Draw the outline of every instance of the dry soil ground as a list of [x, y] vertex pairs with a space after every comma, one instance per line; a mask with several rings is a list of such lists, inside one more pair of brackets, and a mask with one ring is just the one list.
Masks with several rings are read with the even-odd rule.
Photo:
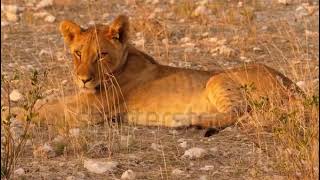
[[[231, 67], [250, 62], [259, 62], [270, 66], [282, 72], [297, 82], [307, 91], [311, 93], [317, 92], [319, 57], [319, 24], [318, 1], [290, 1], [287, 6], [271, 0], [233, 1], [214, 0], [204, 1], [179, 0], [169, 1], [128, 0], [124, 1], [83, 1], [56, 1], [53, 5], [37, 10], [33, 9], [39, 1], [25, 0], [5, 0], [0, 3], [5, 5], [13, 4], [23, 8], [19, 14], [20, 19], [16, 22], [8, 22], [4, 11], [1, 12], [1, 73], [12, 77], [14, 73], [19, 74], [19, 79], [12, 85], [23, 94], [30, 88], [28, 77], [32, 69], [36, 69], [41, 73], [47, 71], [48, 75], [45, 79], [44, 91], [56, 90], [61, 95], [70, 94], [76, 90], [72, 80], [70, 56], [58, 31], [59, 20], [70, 19], [85, 27], [93, 23], [107, 23], [120, 13], [130, 15], [131, 27], [131, 40], [137, 47], [153, 56], [156, 60], [163, 64], [208, 70]], [[22, 176], [14, 176], [19, 179], [119, 179], [124, 171], [131, 169], [136, 173], [137, 179], [284, 179], [289, 177], [301, 178], [299, 170], [287, 172], [282, 169], [276, 152], [277, 150], [272, 133], [249, 131], [242, 125], [232, 126], [208, 138], [203, 137], [204, 130], [194, 128], [175, 130], [162, 128], [134, 127], [123, 125], [122, 130], [101, 126], [80, 129], [80, 133], [76, 138], [61, 134], [68, 142], [59, 154], [49, 158], [35, 156], [32, 152], [45, 143], [51, 144], [58, 135], [54, 130], [35, 127], [23, 153], [15, 169], [23, 168], [25, 172]], [[120, 163], [113, 172], [101, 174], [92, 173], [84, 168], [83, 161], [88, 158], [97, 158]], [[180, 158], [190, 147], [200, 147], [208, 151], [205, 157], [193, 160]], [[54, 22], [48, 22], [35, 14], [46, 11], [56, 18]], [[200, 5], [206, 8], [198, 10], [199, 16], [194, 12]], [[176, 175], [172, 172], [178, 169], [184, 172]], [[186, 147], [180, 147], [180, 142], [186, 142]], [[3, 98], [2, 103], [7, 103]]]

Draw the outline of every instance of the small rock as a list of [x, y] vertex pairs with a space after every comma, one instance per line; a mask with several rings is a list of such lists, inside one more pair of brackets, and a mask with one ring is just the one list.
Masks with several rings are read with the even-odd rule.
[[33, 153], [34, 156], [37, 157], [44, 157], [51, 158], [56, 156], [56, 154], [52, 147], [53, 146], [48, 145], [50, 144], [45, 143], [43, 146], [39, 146]]
[[22, 10], [16, 5], [6, 5], [5, 4], [4, 9], [6, 12], [10, 12], [14, 14], [18, 14], [19, 10], [19, 9]]
[[315, 37], [319, 36], [319, 33], [317, 32], [313, 32], [309, 30], [305, 30], [305, 35], [308, 37]]
[[158, 144], [152, 143], [151, 146], [152, 149], [156, 151], [161, 151], [162, 146]]
[[37, 12], [32, 15], [36, 18], [43, 18], [51, 14], [47, 13], [49, 12], [43, 11], [41, 12]]
[[78, 179], [74, 176], [69, 176], [65, 179], [68, 180], [75, 180]]
[[306, 85], [305, 81], [299, 81], [295, 84], [298, 86], [303, 89], [303, 87], [304, 89]]
[[207, 180], [209, 178], [205, 175], [203, 175], [199, 177], [199, 180]]
[[68, 81], [69, 80], [64, 80], [60, 83], [65, 86], [66, 84], [67, 86]]
[[85, 168], [90, 172], [98, 174], [101, 174], [107, 172], [107, 171], [110, 172], [114, 171], [114, 170], [118, 165], [118, 163], [113, 161], [106, 161], [100, 160], [88, 159], [84, 161], [84, 168]]
[[43, 49], [41, 49], [40, 53], [39, 51], [39, 56], [48, 55], [50, 55], [50, 51]]
[[1, 22], [1, 27], [5, 27], [6, 26], [10, 24], [6, 21], [4, 20], [3, 20]]
[[204, 167], [200, 168], [200, 170], [207, 171], [214, 169], [214, 166], [210, 165], [205, 165]]
[[186, 148], [187, 146], [187, 142], [185, 140], [184, 142], [182, 142], [178, 145], [182, 148]]
[[74, 137], [78, 137], [80, 133], [80, 129], [78, 128], [73, 128], [68, 130], [70, 131], [69, 132], [70, 136]]
[[135, 44], [137, 46], [144, 46], [145, 42], [145, 39], [143, 38], [140, 39], [132, 42], [134, 43], [132, 44]]
[[19, 176], [21, 176], [25, 174], [25, 172], [23, 168], [19, 168], [14, 171], [14, 175]]
[[183, 171], [179, 169], [174, 169], [172, 172], [173, 175], [180, 175], [184, 174], [184, 171]]
[[162, 43], [166, 45], [167, 43], [168, 45], [169, 40], [166, 38], [162, 40]]
[[133, 171], [129, 169], [129, 170], [126, 171], [122, 174], [121, 179], [128, 180], [132, 180], [136, 179], [136, 175]]
[[253, 50], [255, 52], [262, 52], [262, 49], [258, 47], [254, 47]]
[[212, 147], [214, 148], [210, 148], [210, 151], [215, 153], [216, 151], [217, 153], [218, 149], [217, 147]]
[[207, 153], [207, 151], [205, 150], [206, 149], [200, 148], [195, 147], [190, 149], [186, 151], [185, 150], [184, 156], [183, 154], [182, 158], [186, 158], [193, 159], [200, 158], [204, 157]]
[[37, 10], [43, 8], [45, 8], [53, 5], [53, 0], [42, 0], [36, 5], [35, 10]]
[[224, 45], [220, 46], [215, 48], [216, 49], [211, 50], [211, 53], [217, 53], [221, 55], [228, 56], [226, 57], [234, 56], [236, 55], [236, 51], [235, 50]]
[[198, 6], [195, 10], [194, 9], [193, 16], [206, 16], [210, 14], [211, 14], [211, 10], [206, 8], [204, 5], [202, 5]]
[[47, 22], [52, 23], [55, 21], [56, 17], [52, 15], [47, 15], [49, 16], [46, 16], [44, 20]]
[[243, 7], [243, 2], [241, 1], [239, 1], [237, 5], [238, 9], [239, 8]]
[[190, 40], [190, 38], [188, 37], [184, 37], [179, 40], [184, 43], [191, 41]]
[[278, 0], [278, 2], [279, 4], [288, 5], [291, 3], [291, 0]]
[[133, 137], [131, 135], [125, 136], [122, 135], [120, 138], [120, 142], [121, 146], [127, 148], [133, 144]]
[[22, 99], [23, 97], [23, 95], [16, 89], [12, 91], [9, 96], [11, 101], [17, 102], [18, 101]]
[[13, 22], [17, 22], [19, 20], [19, 16], [16, 14], [8, 11], [7, 13], [6, 11], [6, 16], [8, 21]]

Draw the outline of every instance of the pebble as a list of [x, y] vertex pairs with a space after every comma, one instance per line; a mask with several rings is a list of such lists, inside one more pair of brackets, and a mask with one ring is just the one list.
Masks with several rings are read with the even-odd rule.
[[51, 145], [50, 145], [46, 143], [44, 145], [40, 146], [34, 151], [33, 150], [33, 155], [36, 157], [44, 157], [51, 158], [56, 156], [56, 154]]
[[306, 84], [305, 81], [299, 81], [295, 84], [301, 88], [305, 88]]
[[53, 0], [42, 0], [36, 5], [35, 10], [39, 10], [39, 9], [48, 7], [53, 5]]
[[107, 172], [107, 171], [110, 172], [114, 171], [114, 169], [118, 166], [118, 162], [110, 161], [99, 160], [91, 159], [86, 159], [88, 160], [84, 160], [84, 168], [85, 168], [90, 172], [98, 174], [101, 174]]
[[278, 0], [278, 2], [279, 4], [288, 5], [291, 3], [291, 0]]
[[4, 27], [9, 25], [9, 22], [4, 20], [2, 20], [1, 23], [1, 27]]
[[69, 133], [71, 137], [78, 137], [80, 133], [80, 129], [78, 128], [71, 128], [70, 130], [69, 128]]
[[205, 171], [209, 171], [215, 168], [213, 167], [215, 166], [209, 165], [205, 165], [204, 167], [200, 168], [200, 170]]
[[158, 144], [154, 143], [152, 143], [151, 146], [152, 149], [156, 151], [161, 151], [162, 146]]
[[255, 52], [262, 52], [262, 49], [258, 47], [254, 47], [253, 50]]
[[122, 174], [121, 179], [126, 180], [132, 180], [136, 179], [136, 175], [133, 171], [129, 169], [129, 170], [126, 171]]
[[184, 37], [179, 40], [184, 43], [191, 41], [189, 40], [191, 40], [190, 37]]
[[182, 142], [178, 145], [182, 148], [187, 148], [187, 142], [185, 140], [184, 142]]
[[14, 175], [19, 176], [21, 176], [25, 174], [25, 172], [23, 168], [19, 168], [14, 171]]
[[172, 172], [173, 175], [180, 175], [184, 174], [184, 171], [183, 171], [179, 169], [174, 169]]
[[47, 15], [49, 16], [46, 16], [44, 20], [47, 22], [52, 23], [55, 21], [56, 17], [52, 15]]
[[195, 147], [190, 149], [189, 149], [185, 151], [184, 156], [183, 154], [182, 158], [186, 158], [193, 159], [200, 158], [204, 157], [207, 153], [207, 151], [206, 150], [202, 148]]
[[23, 97], [23, 95], [16, 89], [12, 91], [9, 96], [11, 101], [17, 102], [18, 101], [22, 99]]
[[9, 12], [9, 11], [5, 13], [8, 21], [13, 22], [17, 22], [19, 20], [19, 16], [15, 13]]
[[204, 5], [200, 5], [194, 10], [193, 15], [194, 16], [205, 16], [211, 14], [211, 10], [206, 8]]
[[74, 180], [78, 179], [74, 176], [70, 176], [66, 177], [66, 180]]

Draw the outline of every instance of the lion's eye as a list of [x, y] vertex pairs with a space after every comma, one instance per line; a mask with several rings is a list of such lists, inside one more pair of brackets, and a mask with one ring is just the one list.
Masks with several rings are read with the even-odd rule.
[[104, 59], [107, 54], [108, 56], [108, 53], [106, 52], [101, 52], [98, 56], [98, 60], [100, 60]]
[[79, 51], [75, 51], [76, 56], [80, 59], [81, 57], [81, 52]]

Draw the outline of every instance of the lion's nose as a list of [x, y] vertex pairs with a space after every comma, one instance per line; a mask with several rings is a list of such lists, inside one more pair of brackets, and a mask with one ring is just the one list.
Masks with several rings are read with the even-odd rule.
[[88, 82], [92, 80], [92, 77], [89, 77], [85, 78], [81, 78], [82, 82], [85, 84], [87, 82]]

